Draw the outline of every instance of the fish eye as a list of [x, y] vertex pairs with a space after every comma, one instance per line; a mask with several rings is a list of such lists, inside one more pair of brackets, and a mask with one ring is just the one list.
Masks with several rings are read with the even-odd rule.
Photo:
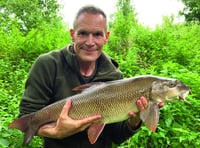
[[176, 81], [169, 81], [168, 86], [171, 88], [176, 86]]

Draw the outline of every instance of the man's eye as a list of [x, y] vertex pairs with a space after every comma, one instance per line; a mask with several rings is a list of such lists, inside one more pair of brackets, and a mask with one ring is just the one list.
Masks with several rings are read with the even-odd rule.
[[83, 31], [82, 31], [78, 33], [78, 35], [85, 36], [87, 35], [87, 33]]
[[102, 33], [98, 32], [94, 34], [95, 37], [99, 37], [102, 36]]

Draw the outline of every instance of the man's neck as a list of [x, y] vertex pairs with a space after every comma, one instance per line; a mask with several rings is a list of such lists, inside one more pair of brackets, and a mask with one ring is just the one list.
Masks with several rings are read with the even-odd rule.
[[81, 75], [88, 77], [92, 75], [94, 72], [96, 67], [96, 63], [94, 62], [79, 62], [79, 66]]

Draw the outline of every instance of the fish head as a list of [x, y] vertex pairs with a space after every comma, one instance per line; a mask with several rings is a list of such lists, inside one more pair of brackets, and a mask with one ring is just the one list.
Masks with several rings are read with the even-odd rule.
[[179, 100], [183, 100], [186, 101], [185, 99], [186, 97], [189, 93], [190, 92], [189, 87], [180, 81], [176, 79], [162, 79], [154, 81], [153, 81], [152, 85], [151, 94], [151, 99], [156, 102], [163, 102], [175, 100], [177, 98], [179, 98]]

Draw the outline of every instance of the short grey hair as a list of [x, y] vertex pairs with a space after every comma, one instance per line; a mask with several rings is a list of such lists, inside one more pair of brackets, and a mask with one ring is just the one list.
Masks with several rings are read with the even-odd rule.
[[79, 16], [84, 13], [96, 14], [100, 14], [101, 15], [105, 18], [106, 22], [107, 25], [107, 18], [105, 12], [101, 9], [93, 5], [87, 5], [82, 7], [81, 7], [77, 13], [75, 19], [73, 23], [73, 27], [75, 28], [76, 22]]

